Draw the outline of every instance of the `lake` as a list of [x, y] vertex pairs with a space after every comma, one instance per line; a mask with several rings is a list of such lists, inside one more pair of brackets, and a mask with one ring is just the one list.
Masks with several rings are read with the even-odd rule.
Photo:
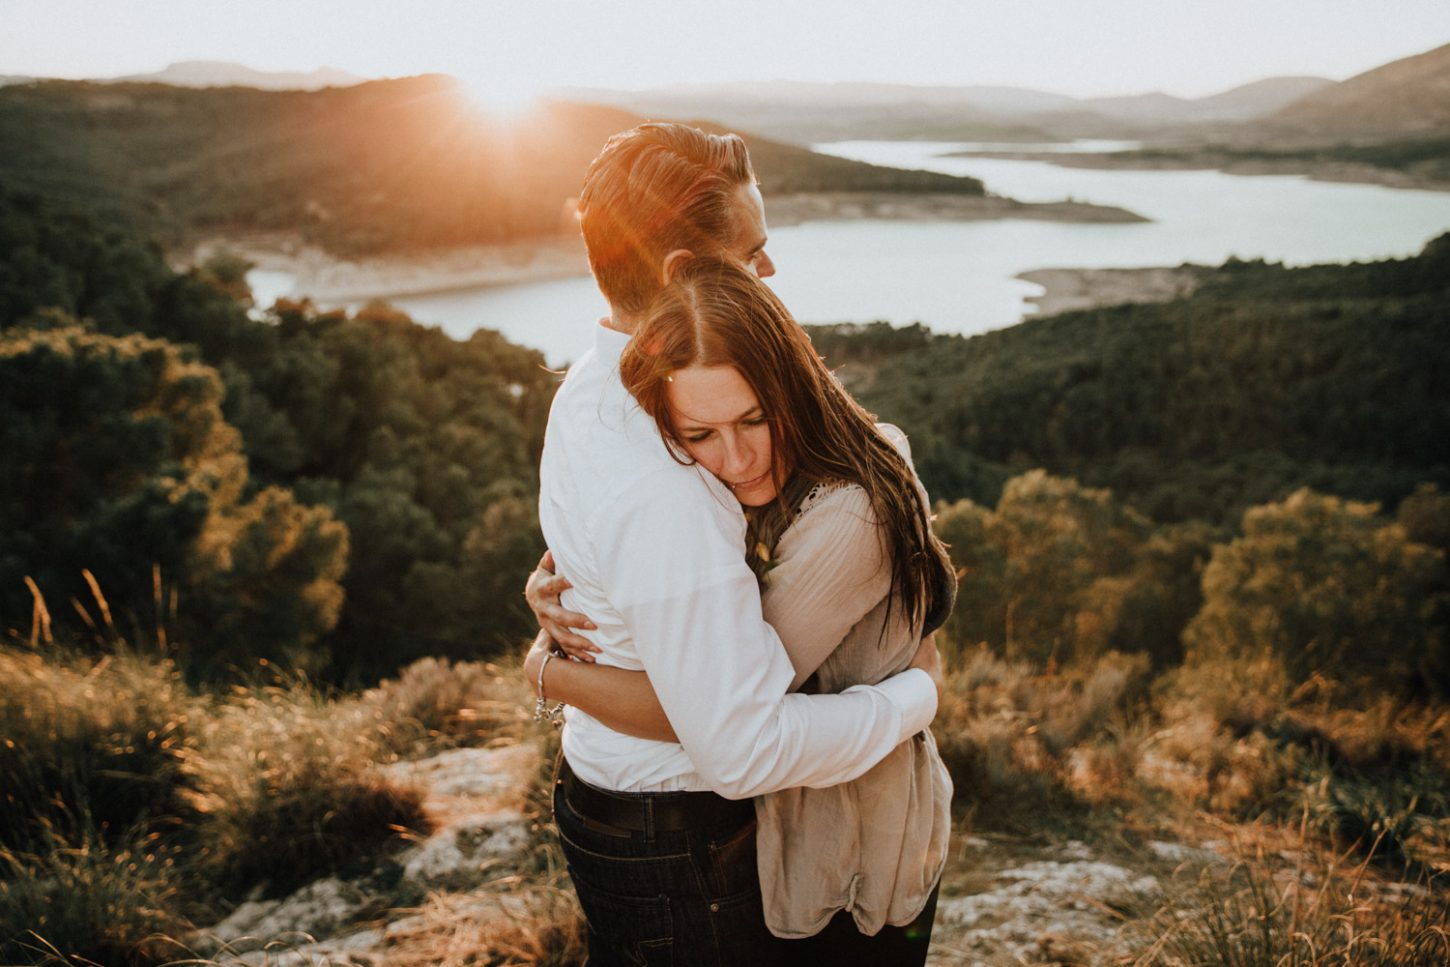
[[[1133, 224], [1069, 224], [1022, 220], [966, 222], [838, 221], [772, 228], [769, 249], [779, 271], [769, 282], [802, 323], [883, 320], [900, 325], [922, 322], [938, 332], [978, 333], [1014, 324], [1031, 308], [1022, 301], [1042, 288], [1014, 278], [1019, 272], [1048, 267], [1123, 267], [1220, 263], [1230, 256], [1297, 265], [1406, 256], [1417, 252], [1426, 241], [1450, 229], [1450, 193], [1319, 182], [1293, 176], [1239, 176], [1210, 171], [1102, 171], [1059, 167], [1036, 161], [943, 157], [947, 152], [995, 147], [959, 143], [850, 141], [816, 146], [822, 152], [874, 163], [979, 177], [990, 192], [1028, 201], [1076, 200], [1125, 207], [1152, 220]], [[574, 359], [590, 343], [589, 327], [606, 309], [590, 277], [393, 299], [419, 322], [439, 325], [459, 339], [484, 326], [500, 330], [513, 341], [541, 349], [552, 365]], [[251, 280], [262, 305], [291, 288], [286, 274], [253, 272]], [[1104, 151], [1100, 142], [1065, 147]]]

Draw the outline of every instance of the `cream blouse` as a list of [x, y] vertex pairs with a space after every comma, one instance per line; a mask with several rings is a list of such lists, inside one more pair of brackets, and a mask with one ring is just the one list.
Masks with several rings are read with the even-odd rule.
[[[792, 788], [756, 798], [758, 863], [767, 925], [777, 937], [798, 938], [817, 934], [838, 910], [849, 909], [860, 932], [874, 935], [886, 924], [905, 925], [921, 912], [944, 867], [950, 831], [951, 782], [929, 729], [903, 742], [858, 779], [822, 788]], [[799, 516], [781, 536], [762, 596], [765, 617], [789, 644], [800, 682], [818, 655], [829, 652], [816, 671], [819, 693], [835, 693], [855, 684], [876, 683], [908, 666], [920, 642], [919, 627], [909, 622], [898, 605], [886, 619], [893, 574], [868, 497], [858, 485], [819, 488], [804, 501]], [[894, 427], [881, 428], [910, 460], [904, 436]]]

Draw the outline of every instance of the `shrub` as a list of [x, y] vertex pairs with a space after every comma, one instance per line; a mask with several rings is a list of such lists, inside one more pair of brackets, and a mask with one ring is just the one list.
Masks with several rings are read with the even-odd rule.
[[1445, 693], [1450, 684], [1445, 678], [1447, 638], [1445, 624], [1445, 561], [1443, 552], [1409, 540], [1403, 528], [1376, 515], [1377, 506], [1321, 495], [1305, 489], [1279, 503], [1253, 508], [1244, 515], [1243, 536], [1215, 549], [1203, 576], [1204, 606], [1186, 629], [1184, 638], [1190, 659], [1204, 660], [1219, 657], [1275, 657], [1296, 685], [1320, 673], [1385, 694]]
[[1276, 872], [1261, 860], [1236, 863], [1229, 871], [1207, 870], [1189, 889], [1181, 890], [1140, 929], [1145, 935], [1134, 967], [1271, 964], [1281, 967], [1337, 967], [1341, 965], [1396, 965], [1400, 967], [1437, 967], [1450, 961], [1450, 902], [1442, 892], [1411, 885], [1381, 884], [1330, 864], [1322, 868]]
[[207, 845], [199, 864], [208, 877], [229, 893], [260, 883], [271, 893], [287, 892], [319, 876], [341, 872], [367, 862], [414, 831], [427, 828], [420, 790], [390, 782], [373, 768], [382, 754], [377, 709], [362, 700], [331, 702], [303, 681], [287, 685], [235, 690], [207, 722], [202, 744], [202, 771], [206, 792], [198, 804], [207, 815], [204, 834]]
[[50, 843], [52, 823], [68, 829], [83, 817], [99, 829], [117, 832], [139, 826], [153, 828], [196, 819], [189, 800], [200, 788], [194, 769], [197, 702], [170, 661], [144, 658], [124, 651], [95, 660], [0, 646], [0, 775], [6, 777], [0, 795], [0, 846], [23, 851]]
[[1302, 824], [1344, 849], [1372, 852], [1378, 860], [1416, 867], [1446, 855], [1445, 819], [1450, 819], [1450, 722], [1441, 706], [1414, 706], [1390, 697], [1376, 696], [1317, 677], [1294, 688], [1281, 662], [1262, 656], [1194, 662], [1163, 680], [1159, 692], [1163, 724], [1138, 766], [1139, 779], [1172, 791], [1186, 802], [1238, 818], [1261, 816]]
[[516, 740], [528, 730], [532, 697], [519, 675], [492, 663], [468, 662], [450, 663], [447, 659], [423, 658], [406, 667], [396, 679], [388, 679], [366, 696], [378, 711], [380, 736], [387, 749], [405, 755], [431, 747], [460, 747], [482, 745], [499, 740]]
[[180, 934], [189, 926], [172, 912], [178, 879], [173, 854], [161, 846], [157, 833], [128, 835], [111, 844], [103, 841], [96, 830], [77, 822], [78, 832], [63, 832], [53, 825], [46, 825], [46, 841], [30, 853], [0, 849], [0, 956], [5, 964], [101, 964], [114, 967], [157, 964], [175, 959], [180, 949], [166, 934]]
[[[1093, 664], [1058, 675], [1041, 675], [1028, 663], [1002, 660], [984, 646], [967, 654], [960, 668], [952, 672], [933, 727], [938, 747], [955, 784], [955, 801], [992, 822], [1016, 822], [1024, 802], [1051, 812], [1074, 808], [1079, 799], [1073, 776], [1085, 777], [1081, 756], [1089, 753], [1100, 767], [1121, 756], [1121, 745], [1138, 742], [1129, 712], [1146, 694], [1148, 658], [1110, 653]], [[1098, 768], [1084, 791], [1093, 799], [1113, 798], [1126, 790], [1102, 788], [1104, 779], [1122, 768]], [[1094, 751], [1085, 754], [1074, 749], [1087, 742]]]

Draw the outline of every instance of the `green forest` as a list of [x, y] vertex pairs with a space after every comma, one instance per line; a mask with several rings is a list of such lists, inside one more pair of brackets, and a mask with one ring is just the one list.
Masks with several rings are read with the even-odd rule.
[[[62, 962], [20, 935], [45, 920], [47, 942], [102, 963], [157, 964], [177, 956], [155, 942], [255, 896], [279, 896], [316, 876], [392, 870], [380, 858], [429, 827], [419, 790], [378, 778], [377, 762], [524, 736], [508, 665], [533, 629], [519, 590], [542, 547], [535, 506], [544, 421], [560, 374], [487, 328], [460, 342], [385, 305], [325, 313], [305, 301], [252, 306], [243, 259], [224, 253], [185, 273], [167, 267], [161, 244], [196, 230], [287, 227], [340, 250], [475, 241], [554, 230], [579, 170], [621, 116], [575, 107], [603, 127], [560, 126], [570, 145], [509, 210], [490, 208], [520, 172], [489, 168], [468, 140], [419, 152], [407, 183], [430, 185], [447, 168], [468, 197], [392, 192], [377, 172], [395, 170], [406, 136], [374, 143], [330, 120], [284, 153], [272, 149], [308, 128], [304, 95], [43, 84], [0, 90], [0, 134], [23, 149], [0, 156], [0, 669], [0, 774], [13, 778], [0, 797], [0, 954], [9, 962]], [[1410, 259], [1293, 269], [1251, 261], [1202, 270], [1202, 286], [1183, 300], [1072, 312], [969, 338], [878, 324], [811, 328], [814, 344], [869, 409], [906, 430], [961, 579], [960, 602], [943, 635], [952, 680], [934, 729], [956, 786], [963, 827], [1083, 836], [1105, 814], [1129, 837], [1175, 803], [1197, 822], [1278, 824], [1378, 872], [1423, 882], [1450, 868], [1450, 461], [1450, 235]], [[817, 163], [752, 142], [765, 193], [833, 185], [883, 191], [895, 173]], [[320, 94], [388, 114], [401, 91], [434, 98], [441, 81], [424, 78]], [[1376, 936], [1443, 937], [1450, 913], [1441, 908], [1372, 921]], [[1271, 928], [1334, 931], [1345, 914], [1327, 900], [1317, 925]], [[222, 125], [246, 132], [218, 154], [206, 149]]]

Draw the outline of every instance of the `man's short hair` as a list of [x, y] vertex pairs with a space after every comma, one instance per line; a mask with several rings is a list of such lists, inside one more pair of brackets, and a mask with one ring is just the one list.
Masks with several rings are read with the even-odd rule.
[[755, 182], [745, 144], [737, 135], [714, 135], [686, 125], [671, 123], [647, 123], [611, 137], [589, 168], [584, 181], [579, 206], [580, 222], [595, 280], [613, 308], [635, 315], [644, 311], [661, 287], [663, 257], [678, 248], [711, 255], [734, 240], [734, 197], [740, 186]]

